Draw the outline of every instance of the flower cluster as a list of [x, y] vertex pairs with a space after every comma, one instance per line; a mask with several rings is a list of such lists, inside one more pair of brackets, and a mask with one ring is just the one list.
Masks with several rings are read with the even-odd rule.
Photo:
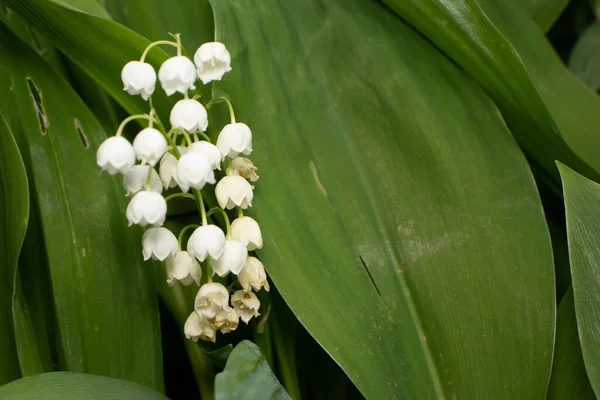
[[[194, 93], [197, 78], [204, 84], [221, 79], [231, 68], [230, 54], [224, 45], [218, 42], [206, 43], [198, 48], [193, 61], [182, 55], [182, 48], [179, 35], [173, 35], [176, 41], [160, 41], [150, 44], [143, 53], [139, 61], [131, 61], [124, 66], [121, 76], [125, 92], [151, 101], [149, 114], [133, 115], [123, 121], [114, 136], [107, 139], [98, 147], [97, 164], [111, 175], [119, 173], [123, 175], [123, 183], [127, 196], [132, 196], [125, 212], [129, 225], [139, 225], [146, 228], [142, 238], [143, 258], [165, 261], [168, 285], [200, 285], [192, 312], [186, 322], [184, 329], [186, 337], [195, 341], [199, 339], [215, 341], [217, 330], [226, 333], [236, 330], [240, 319], [247, 324], [251, 318], [259, 316], [260, 301], [253, 291], [270, 290], [263, 264], [248, 253], [263, 247], [261, 228], [254, 219], [243, 214], [252, 204], [255, 188], [249, 183], [257, 180], [256, 168], [246, 156], [252, 152], [252, 133], [247, 124], [236, 122], [232, 103], [223, 96], [203, 103], [197, 94], [190, 99], [190, 92]], [[162, 226], [166, 218], [168, 201], [178, 196], [196, 201], [202, 224], [185, 226], [177, 237], [168, 229]], [[157, 78], [167, 97], [179, 93], [184, 97], [176, 102], [170, 113], [170, 129], [167, 131], [153, 108], [151, 98], [155, 90]], [[231, 122], [223, 127], [214, 145], [206, 132], [208, 127], [208, 112], [213, 104], [223, 101], [228, 106]], [[166, 60], [161, 66], [157, 75], [153, 67], [144, 61], [151, 48], [158, 45], [176, 46], [177, 55]], [[147, 126], [137, 133], [132, 144], [121, 135], [128, 121], [147, 120]], [[203, 193], [213, 188], [218, 205], [207, 211]], [[225, 231], [216, 224], [215, 213], [224, 221]], [[185, 249], [181, 249], [186, 232], [192, 230]], [[231, 281], [228, 287], [212, 280], [215, 273], [222, 282]], [[236, 217], [230, 225], [229, 210], [235, 210]], [[171, 194], [164, 198], [162, 190], [171, 190]], [[207, 283], [201, 285], [204, 268]]]

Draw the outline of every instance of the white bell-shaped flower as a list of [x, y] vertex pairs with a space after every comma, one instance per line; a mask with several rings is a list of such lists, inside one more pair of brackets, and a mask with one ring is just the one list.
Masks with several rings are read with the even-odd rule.
[[250, 159], [243, 157], [237, 157], [231, 161], [231, 165], [232, 171], [234, 175], [238, 175], [252, 182], [256, 182], [259, 178], [257, 174], [257, 168]]
[[137, 134], [133, 142], [133, 147], [138, 159], [147, 164], [154, 166], [167, 150], [168, 146], [167, 140], [165, 138], [159, 130], [152, 128], [145, 128]]
[[251, 206], [253, 198], [253, 190], [251, 185], [243, 178], [236, 175], [226, 176], [219, 181], [215, 189], [215, 194], [220, 207], [226, 209], [232, 209], [237, 206], [245, 209]]
[[252, 317], [256, 317], [260, 315], [258, 311], [260, 307], [260, 302], [258, 298], [254, 293], [241, 290], [237, 290], [231, 297], [231, 303], [234, 309], [241, 319], [247, 324]]
[[216, 333], [217, 329], [215, 327], [208, 319], [203, 316], [198, 315], [196, 312], [192, 312], [187, 319], [184, 325], [184, 333], [187, 339], [190, 339], [196, 342], [200, 339], [207, 341], [216, 342]]
[[262, 248], [263, 242], [261, 230], [257, 222], [253, 218], [246, 216], [241, 216], [243, 217], [236, 218], [231, 225], [231, 236], [233, 239], [241, 241], [245, 245], [246, 245], [249, 251]]
[[244, 291], [260, 291], [261, 287], [264, 287], [266, 291], [270, 290], [265, 270], [261, 261], [254, 257], [249, 256], [247, 260], [247, 265], [238, 275], [239, 281]]
[[[178, 160], [173, 154], [169, 153], [165, 153], [160, 162], [159, 167], [159, 174], [160, 178], [164, 185], [165, 189], [176, 187], [178, 185], [177, 170], [177, 166]], [[181, 156], [187, 152], [187, 148], [182, 146], [177, 146], [177, 147]]]
[[162, 261], [170, 257], [172, 257], [178, 252], [178, 241], [174, 234], [166, 228], [162, 227], [152, 228], [145, 231], [142, 237], [142, 252], [145, 261], [151, 258], [155, 260]]
[[214, 184], [216, 182], [214, 174], [214, 171], [210, 162], [205, 156], [200, 153], [192, 152], [187, 152], [178, 160], [177, 167], [177, 181], [182, 192], [188, 192], [190, 188], [198, 189], [202, 189], [206, 183]]
[[228, 311], [223, 310], [217, 312], [215, 316], [212, 320], [212, 322], [216, 329], [218, 329], [224, 334], [228, 333], [238, 328], [239, 322], [239, 317], [235, 310], [231, 309]]
[[194, 282], [199, 286], [202, 273], [201, 267], [200, 266], [196, 259], [189, 255], [188, 251], [178, 251], [173, 258], [168, 259], [166, 263], [167, 283], [171, 286], [179, 281], [182, 285], [187, 286]]
[[184, 56], [175, 56], [165, 61], [160, 67], [158, 75], [161, 85], [168, 97], [177, 92], [184, 94], [190, 89], [195, 89], [194, 83], [196, 79], [196, 73], [194, 64], [191, 60]]
[[219, 311], [229, 311], [232, 309], [229, 305], [229, 294], [227, 289], [221, 283], [211, 282], [201, 286], [199, 291], [196, 296], [194, 306], [195, 312], [199, 315], [209, 318], [214, 318]]
[[216, 145], [222, 154], [227, 157], [234, 158], [238, 156], [241, 153], [248, 155], [252, 152], [252, 134], [250, 129], [245, 123], [232, 123], [225, 126], [221, 131], [217, 139]]
[[175, 104], [170, 113], [170, 117], [171, 129], [180, 128], [186, 130], [187, 132], [192, 133], [198, 130], [203, 132], [206, 131], [208, 124], [208, 120], [207, 111], [201, 103], [192, 99], [182, 99]]
[[126, 190], [126, 195], [128, 196], [136, 193], [143, 189], [161, 193], [163, 188], [161, 180], [157, 172], [153, 168], [150, 174], [150, 187], [147, 187], [149, 170], [151, 167], [147, 165], [134, 165], [131, 170], [124, 175], [123, 181], [123, 185]]
[[154, 69], [150, 64], [137, 61], [131, 61], [125, 65], [121, 72], [121, 76], [124, 88], [127, 93], [131, 95], [135, 95], [140, 94], [144, 100], [148, 100], [154, 91], [157, 77]]
[[218, 259], [222, 256], [226, 241], [225, 235], [219, 227], [215, 225], [206, 225], [196, 228], [190, 237], [187, 244], [187, 252], [201, 262], [205, 261], [208, 256], [214, 259]]
[[224, 44], [217, 42], [209, 42], [201, 45], [196, 52], [194, 56], [194, 63], [196, 64], [198, 76], [204, 84], [206, 84], [212, 81], [221, 79], [225, 73], [231, 71], [231, 58], [229, 53]]
[[133, 146], [124, 138], [120, 136], [113, 136], [106, 139], [99, 147], [97, 151], [97, 165], [108, 172], [111, 176], [119, 172], [124, 174], [130, 170], [135, 163], [135, 152]]
[[221, 163], [223, 158], [218, 148], [214, 145], [206, 141], [199, 141], [193, 143], [190, 148], [192, 152], [196, 152], [201, 154], [207, 158], [211, 164], [211, 168], [221, 170]]
[[143, 226], [149, 225], [160, 226], [165, 222], [167, 209], [167, 203], [161, 194], [151, 191], [140, 191], [133, 196], [126, 209], [126, 216], [129, 222], [129, 226], [136, 224]]
[[242, 242], [235, 240], [226, 240], [222, 255], [216, 259], [211, 256], [210, 263], [213, 269], [213, 272], [222, 277], [226, 276], [230, 272], [236, 275], [240, 273], [246, 265], [248, 254], [247, 248]]

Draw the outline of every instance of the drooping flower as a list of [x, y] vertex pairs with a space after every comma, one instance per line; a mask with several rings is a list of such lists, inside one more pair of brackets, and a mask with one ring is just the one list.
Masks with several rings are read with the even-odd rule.
[[196, 152], [201, 154], [207, 158], [211, 164], [211, 168], [221, 170], [221, 163], [223, 158], [218, 148], [214, 145], [206, 141], [199, 141], [193, 143], [190, 148], [192, 152]]
[[225, 235], [219, 227], [215, 225], [206, 225], [196, 228], [190, 237], [187, 244], [187, 252], [201, 262], [205, 261], [208, 256], [214, 259], [218, 259], [222, 256], [226, 240]]
[[177, 92], [184, 94], [190, 89], [195, 89], [194, 83], [196, 79], [196, 73], [194, 63], [186, 57], [182, 56], [175, 56], [165, 61], [160, 67], [158, 75], [161, 85], [168, 97]]
[[121, 73], [121, 77], [125, 91], [131, 95], [135, 95], [140, 94], [143, 99], [147, 101], [152, 94], [155, 88], [156, 80], [156, 72], [150, 64], [137, 61], [131, 61], [124, 66]]
[[214, 184], [216, 182], [213, 169], [209, 160], [205, 156], [200, 153], [192, 152], [187, 152], [178, 160], [177, 167], [177, 181], [182, 192], [188, 192], [190, 188], [201, 189], [208, 183]]
[[[177, 168], [178, 159], [174, 155], [170, 153], [165, 153], [160, 162], [159, 167], [159, 174], [165, 188], [165, 189], [172, 188], [178, 185]], [[177, 147], [181, 156], [187, 152], [187, 148], [182, 146], [177, 146]]]
[[145, 128], [137, 134], [133, 142], [133, 147], [138, 159], [147, 164], [154, 166], [167, 150], [168, 146], [166, 139], [159, 130], [152, 128]]
[[126, 195], [128, 196], [136, 193], [143, 189], [161, 193], [163, 188], [158, 174], [153, 168], [150, 174], [150, 187], [147, 187], [149, 170], [151, 167], [147, 165], [134, 165], [124, 176], [123, 181], [123, 185], [126, 190]]
[[221, 80], [221, 79], [225, 73], [231, 71], [231, 57], [225, 46], [219, 42], [209, 42], [201, 45], [196, 52], [194, 56], [194, 62], [196, 66], [198, 76], [204, 84], [206, 84], [214, 80]]
[[258, 298], [254, 293], [241, 290], [237, 290], [231, 297], [231, 303], [234, 309], [241, 319], [247, 324], [252, 317], [256, 317], [260, 315], [258, 311], [260, 307], [260, 302]]
[[196, 313], [207, 318], [214, 318], [219, 311], [229, 311], [232, 309], [229, 305], [229, 294], [226, 288], [221, 283], [211, 282], [202, 285], [195, 299], [194, 308]]
[[170, 113], [170, 121], [172, 129], [180, 128], [185, 130], [190, 133], [192, 133], [197, 130], [204, 132], [207, 129], [208, 123], [207, 111], [201, 103], [192, 99], [182, 99], [175, 104]]
[[227, 157], [234, 158], [238, 156], [241, 153], [248, 155], [252, 152], [252, 134], [250, 129], [245, 123], [232, 123], [225, 126], [221, 131], [217, 139], [216, 145], [223, 155]]
[[243, 217], [236, 218], [231, 225], [231, 236], [233, 239], [241, 241], [245, 245], [246, 245], [249, 251], [262, 248], [263, 242], [261, 230], [257, 222], [253, 218], [246, 216], [241, 216]]
[[235, 310], [231, 309], [228, 311], [223, 310], [217, 312], [215, 316], [212, 320], [212, 322], [216, 329], [218, 329], [224, 334], [228, 333], [238, 328], [239, 322], [239, 317]]
[[231, 161], [231, 165], [232, 171], [234, 175], [238, 175], [252, 182], [258, 181], [259, 177], [256, 172], [257, 172], [257, 168], [250, 159], [243, 157], [237, 157]]
[[120, 136], [113, 136], [106, 139], [99, 147], [97, 151], [97, 165], [108, 172], [111, 176], [119, 172], [124, 174], [130, 170], [135, 163], [135, 152], [133, 146], [124, 138]]
[[178, 241], [174, 234], [166, 228], [162, 227], [152, 228], [145, 231], [142, 237], [142, 252], [145, 261], [152, 257], [155, 260], [162, 261], [170, 257], [172, 257], [178, 252]]
[[184, 325], [184, 333], [187, 339], [190, 339], [196, 342], [200, 339], [215, 342], [216, 340], [216, 328], [206, 317], [198, 315], [196, 312], [192, 312], [187, 319]]
[[182, 285], [187, 286], [194, 282], [199, 286], [202, 273], [199, 263], [186, 251], [178, 251], [173, 258], [168, 259], [166, 263], [167, 283], [171, 286], [179, 281]]
[[242, 242], [235, 240], [226, 240], [222, 255], [218, 258], [211, 257], [210, 261], [213, 268], [213, 273], [215, 273], [221, 277], [225, 276], [230, 272], [236, 275], [240, 273], [246, 265], [248, 254], [247, 248]]
[[226, 209], [232, 209], [237, 206], [245, 209], [251, 206], [253, 198], [253, 190], [251, 185], [242, 177], [235, 175], [226, 176], [219, 181], [215, 189], [215, 194], [220, 207]]
[[241, 285], [244, 291], [250, 291], [253, 289], [258, 292], [263, 286], [267, 292], [270, 290], [264, 267], [261, 261], [254, 257], [248, 256], [246, 267], [239, 273], [238, 278]]
[[143, 226], [149, 225], [161, 226], [166, 219], [167, 205], [165, 200], [161, 194], [151, 191], [140, 191], [135, 194], [129, 203], [126, 210], [126, 215], [129, 222], [129, 226], [136, 224]]

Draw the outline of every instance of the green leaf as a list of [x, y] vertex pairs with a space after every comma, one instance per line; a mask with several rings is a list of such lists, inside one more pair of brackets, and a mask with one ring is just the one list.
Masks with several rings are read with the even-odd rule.
[[9, 384], [0, 387], [0, 398], [7, 400], [78, 400], [82, 399], [91, 400], [166, 400], [167, 398], [149, 388], [130, 381], [80, 373], [54, 372], [23, 378]]
[[39, 208], [51, 280], [58, 337], [59, 368], [77, 372], [86, 372], [128, 379], [162, 390], [161, 348], [155, 289], [151, 267], [141, 262], [141, 231], [127, 227], [124, 213], [126, 200], [119, 179], [101, 172], [96, 163], [95, 151], [106, 136], [96, 119], [68, 85], [47, 66], [41, 58], [32, 52], [0, 25], [0, 109], [8, 119], [21, 150], [31, 183], [35, 186], [35, 202]]
[[595, 399], [594, 393], [590, 385], [586, 372], [580, 345], [575, 314], [573, 291], [569, 290], [561, 302], [558, 309], [556, 342], [552, 372], [547, 398], [551, 400], [578, 399], [578, 400]]
[[520, 145], [546, 173], [544, 177], [547, 184], [552, 185], [555, 191], [559, 191], [559, 177], [554, 164], [554, 160], [560, 160], [590, 177], [600, 178], [600, 160], [596, 157], [586, 157], [591, 151], [576, 154], [565, 142], [570, 135], [570, 129], [560, 126], [560, 131], [532, 81], [535, 77], [535, 71], [527, 70], [521, 58], [528, 56], [518, 48], [501, 24], [508, 24], [520, 28], [520, 24], [495, 14], [501, 11], [522, 14], [527, 31], [519, 30], [511, 31], [522, 40], [526, 40], [531, 26], [535, 29], [535, 35], [542, 35], [521, 7], [516, 7], [511, 2], [492, 0], [446, 0], [384, 0], [384, 2], [429, 39], [480, 83], [495, 101]]
[[518, 3], [522, 5], [526, 11], [539, 27], [544, 32], [548, 31], [556, 21], [567, 6], [571, 0], [515, 0], [514, 3]]
[[255, 133], [252, 157], [260, 172], [251, 213], [261, 225], [266, 242], [260, 256], [279, 291], [298, 319], [344, 370], [366, 398], [540, 398], [546, 394], [554, 336], [554, 276], [550, 242], [536, 189], [526, 162], [491, 101], [470, 78], [403, 21], [375, 2], [338, 0], [312, 2], [215, 0], [216, 38], [230, 48], [233, 69], [217, 86], [231, 97], [238, 120], [248, 123]]
[[600, 184], [589, 180], [558, 162], [559, 169], [562, 177], [567, 220], [567, 228], [575, 309], [580, 341], [588, 377], [596, 395], [600, 395], [600, 325], [597, 320], [600, 313], [600, 248], [597, 243], [600, 236]]
[[569, 67], [578, 78], [589, 88], [594, 91], [600, 90], [600, 21], [592, 25], [581, 35], [571, 53], [569, 60]]
[[218, 374], [215, 379], [215, 400], [250, 400], [273, 399], [291, 399], [279, 382], [271, 370], [264, 356], [256, 345], [248, 340], [244, 340], [236, 346], [229, 357], [226, 365], [224, 371]]
[[18, 148], [12, 133], [2, 113], [0, 113], [0, 210], [2, 216], [0, 220], [0, 280], [0, 354], [2, 354], [2, 364], [0, 368], [0, 385], [21, 377], [19, 362], [15, 350], [15, 339], [12, 327], [12, 305], [14, 289], [13, 284], [19, 256], [27, 227], [29, 215], [29, 200], [28, 183], [24, 165]]

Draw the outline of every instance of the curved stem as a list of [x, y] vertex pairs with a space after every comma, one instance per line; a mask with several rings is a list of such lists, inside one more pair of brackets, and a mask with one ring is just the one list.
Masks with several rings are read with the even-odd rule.
[[180, 198], [178, 197], [193, 199], [191, 200], [195, 200], [195, 198], [192, 194], [186, 193], [176, 192], [178, 193], [174, 193], [166, 197], [165, 200], [167, 202], [172, 199], [175, 198]]
[[207, 214], [207, 217], [217, 212], [220, 212], [224, 218], [226, 225], [226, 237], [229, 238], [231, 233], [230, 224], [229, 218], [227, 214], [223, 209], [219, 207], [215, 207], [215, 208], [210, 209]]
[[170, 45], [176, 47], [178, 47], [178, 43], [172, 41], [160, 40], [162, 41], [158, 41], [150, 43], [146, 48], [142, 54], [141, 59], [140, 57], [140, 62], [144, 62], [145, 59], [150, 49], [156, 46], [161, 45]]
[[196, 197], [197, 205], [201, 216], [202, 226], [207, 225], [207, 214], [204, 205], [204, 203], [201, 192], [197, 189], [193, 189], [194, 196]]
[[192, 141], [188, 132], [184, 131], [183, 130], [183, 135], [189, 147], [190, 146], [191, 146], [193, 142]]
[[240, 218], [244, 216], [243, 209], [240, 207], [238, 207], [237, 210], [238, 218]]
[[184, 227], [180, 232], [178, 236], [178, 242], [180, 250], [181, 248], [181, 243], [183, 239], [185, 232], [189, 231], [188, 230], [197, 228], [201, 225], [196, 224], [192, 224]]
[[139, 119], [145, 119], [151, 121], [154, 119], [151, 115], [145, 114], [138, 114], [127, 117], [125, 120], [122, 121], [117, 130], [116, 135], [117, 136], [121, 136], [124, 128], [126, 124], [134, 120]]
[[225, 102], [227, 105], [229, 110], [231, 122], [232, 124], [236, 122], [235, 116], [232, 104], [228, 98], [224, 97], [218, 97], [214, 99], [213, 99], [208, 103], [206, 107], [210, 108], [211, 105], [221, 101]]

